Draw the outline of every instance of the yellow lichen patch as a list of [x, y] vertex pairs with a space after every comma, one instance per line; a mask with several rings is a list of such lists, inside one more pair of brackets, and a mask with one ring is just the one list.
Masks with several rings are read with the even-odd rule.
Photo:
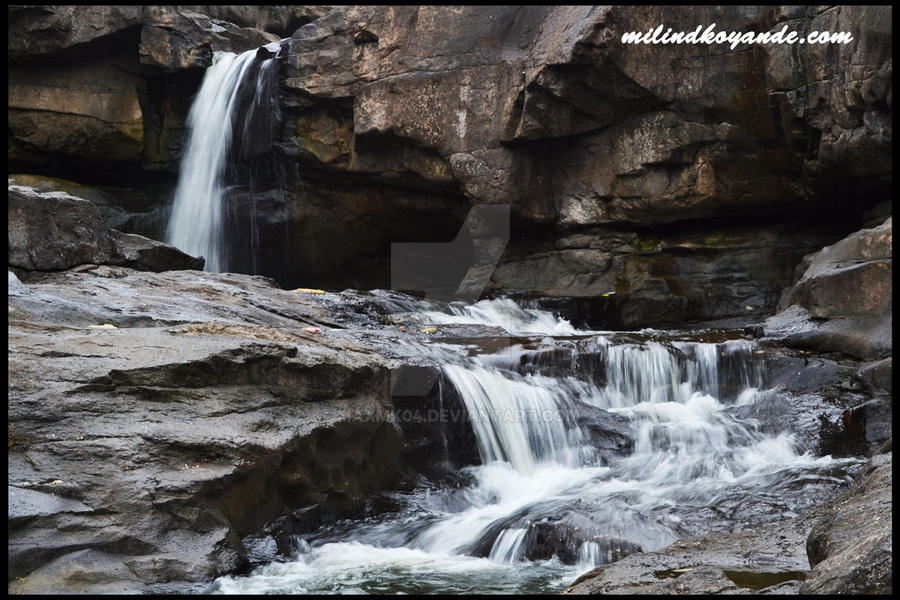
[[297, 288], [292, 291], [298, 292], [316, 294], [324, 294], [325, 292], [324, 290], [307, 288]]
[[424, 333], [432, 333], [437, 331], [437, 328], [435, 327], [430, 327], [420, 330]]
[[88, 328], [91, 329], [117, 329], [117, 327], [111, 324], [106, 323], [108, 324], [94, 325], [89, 325]]
[[269, 327], [258, 327], [239, 325], [228, 325], [217, 323], [198, 323], [179, 328], [170, 329], [169, 331], [174, 334], [199, 335], [218, 335], [234, 337], [275, 341], [294, 342], [304, 339], [297, 333]]

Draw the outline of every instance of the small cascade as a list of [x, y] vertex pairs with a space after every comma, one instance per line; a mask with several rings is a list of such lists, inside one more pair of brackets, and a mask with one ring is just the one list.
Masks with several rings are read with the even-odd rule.
[[478, 366], [468, 368], [458, 365], [448, 365], [443, 368], [444, 373], [456, 388], [465, 405], [476, 436], [479, 452], [484, 462], [507, 461], [519, 472], [533, 472], [539, 463], [549, 461], [576, 467], [581, 432], [573, 423], [574, 407], [564, 387], [556, 380], [539, 376], [517, 377], [505, 375], [498, 369]]
[[742, 338], [709, 343], [676, 335], [619, 334], [579, 331], [545, 311], [523, 309], [508, 300], [492, 300], [418, 315], [424, 322], [456, 324], [484, 324], [502, 327], [522, 339], [502, 350], [471, 355], [438, 343], [431, 346], [444, 375], [438, 391], [452, 390], [466, 409], [481, 462], [455, 472], [452, 486], [425, 486], [398, 499], [403, 506], [391, 515], [329, 528], [316, 536], [291, 567], [274, 563], [246, 579], [223, 578], [220, 591], [267, 592], [290, 578], [304, 592], [361, 589], [344, 583], [349, 573], [365, 573], [364, 581], [393, 581], [392, 591], [440, 591], [445, 592], [558, 590], [585, 571], [635, 553], [653, 551], [683, 537], [757, 526], [816, 504], [850, 480], [848, 470], [856, 461], [800, 453], [789, 430], [763, 433], [752, 419], [741, 419], [734, 410], [765, 395], [764, 372], [753, 343]]
[[512, 300], [507, 298], [482, 300], [470, 305], [457, 301], [448, 306], [448, 312], [433, 310], [421, 313], [420, 317], [426, 322], [436, 324], [472, 324], [501, 327], [512, 335], [530, 335], [541, 334], [557, 336], [577, 335], [581, 332], [572, 326], [567, 320], [558, 318], [546, 311], [522, 307]]
[[589, 569], [609, 561], [602, 560], [600, 544], [592, 541], [586, 541], [581, 546], [578, 553], [578, 564], [584, 568]]
[[[226, 244], [226, 221], [224, 197], [228, 190], [228, 181], [246, 179], [247, 161], [255, 147], [270, 146], [280, 119], [277, 98], [277, 78], [275, 58], [256, 60], [261, 51], [254, 49], [238, 55], [230, 52], [215, 52], [212, 65], [208, 68], [189, 112], [187, 121], [188, 139], [180, 166], [172, 211], [167, 230], [167, 241], [188, 254], [206, 257], [205, 271], [221, 272], [230, 269]], [[249, 256], [259, 255], [259, 239], [250, 239]], [[252, 225], [256, 214], [250, 211], [250, 238], [258, 234], [258, 228]], [[279, 45], [270, 43], [265, 52], [278, 54]]]
[[504, 563], [514, 563], [521, 559], [524, 550], [522, 546], [526, 533], [526, 529], [507, 529], [502, 531], [494, 543], [489, 554], [489, 559]]

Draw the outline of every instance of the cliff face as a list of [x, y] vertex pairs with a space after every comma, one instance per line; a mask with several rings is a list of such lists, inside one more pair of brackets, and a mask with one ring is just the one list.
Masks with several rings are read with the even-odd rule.
[[[616, 290], [616, 325], [627, 327], [694, 322], [741, 322], [772, 313], [800, 258], [862, 226], [865, 212], [890, 199], [892, 98], [891, 9], [886, 7], [360, 7], [22, 7], [10, 9], [9, 148], [11, 169], [100, 186], [127, 231], [159, 237], [184, 142], [184, 117], [214, 50], [242, 51], [291, 35], [280, 60], [282, 121], [275, 146], [263, 152], [269, 175], [238, 186], [226, 202], [236, 222], [252, 210], [261, 230], [257, 262], [239, 268], [275, 276], [282, 283], [338, 287], [389, 287], [390, 242], [452, 240], [471, 204], [510, 204], [513, 237], [489, 286], [495, 291], [591, 298]], [[686, 31], [714, 23], [717, 31], [850, 31], [852, 43], [817, 45], [634, 45], [621, 42], [622, 33], [664, 26]], [[71, 184], [44, 181], [54, 190]], [[247, 254], [236, 242], [232, 255]]]

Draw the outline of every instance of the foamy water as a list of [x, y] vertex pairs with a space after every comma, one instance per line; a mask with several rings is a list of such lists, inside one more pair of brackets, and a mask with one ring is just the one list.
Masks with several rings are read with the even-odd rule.
[[[482, 464], [461, 469], [462, 486], [437, 489], [427, 485], [401, 497], [402, 508], [389, 515], [325, 529], [301, 542], [295, 559], [261, 568], [248, 577], [219, 579], [212, 590], [227, 593], [385, 592], [554, 592], [571, 583], [578, 574], [638, 550], [657, 550], [681, 537], [767, 522], [816, 504], [849, 479], [846, 469], [859, 461], [816, 456], [798, 451], [794, 436], [787, 430], [774, 434], [760, 432], [755, 421], [737, 419], [729, 408], [751, 403], [764, 391], [764, 374], [750, 341], [736, 340], [717, 344], [693, 342], [616, 343], [599, 334], [589, 348], [604, 357], [602, 378], [552, 377], [517, 370], [528, 351], [520, 345], [492, 355], [445, 357], [443, 385], [453, 387], [468, 411]], [[548, 312], [516, 308], [510, 301], [491, 301], [422, 316], [431, 323], [474, 323], [504, 326], [511, 334], [585, 335]], [[634, 441], [631, 453], [601, 462], [593, 436], [576, 417], [584, 406], [617, 415]], [[565, 340], [573, 353], [573, 374], [580, 348]], [[560, 544], [546, 547], [548, 531]]]

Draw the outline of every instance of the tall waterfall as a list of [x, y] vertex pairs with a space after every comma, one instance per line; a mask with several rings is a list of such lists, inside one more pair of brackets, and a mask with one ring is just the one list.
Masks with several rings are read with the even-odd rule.
[[[180, 167], [179, 177], [167, 233], [168, 242], [191, 255], [206, 257], [205, 271], [220, 272], [228, 269], [223, 236], [223, 210], [224, 178], [228, 156], [232, 145], [232, 124], [238, 102], [240, 88], [254, 61], [258, 50], [251, 50], [238, 55], [228, 52], [215, 52], [212, 66], [207, 69], [201, 86], [188, 115], [189, 138]], [[260, 66], [260, 73], [264, 73], [274, 59], [268, 59]], [[260, 103], [255, 95], [251, 110], [256, 109]], [[250, 123], [247, 118], [244, 128]]]
[[[655, 551], [682, 537], [754, 526], [799, 511], [823, 500], [835, 486], [845, 484], [853, 460], [814, 456], [798, 446], [791, 431], [764, 431], [741, 411], [769, 393], [753, 342], [737, 339], [714, 343], [657, 335], [650, 339], [580, 331], [542, 311], [525, 311], [509, 301], [490, 301], [423, 315], [428, 322], [488, 322], [520, 333], [532, 331], [531, 342], [480, 354], [450, 353], [438, 345], [444, 389], [453, 389], [467, 410], [482, 464], [461, 469], [456, 484], [440, 488], [429, 484], [397, 497], [401, 508], [382, 517], [329, 526], [306, 538], [294, 560], [267, 565], [246, 578], [223, 577], [215, 584], [215, 591], [252, 593], [367, 592], [469, 592], [558, 590], [589, 569], [639, 551]], [[550, 376], [532, 370], [548, 349], [562, 375]], [[611, 439], [630, 439], [624, 447], [609, 443]]]

